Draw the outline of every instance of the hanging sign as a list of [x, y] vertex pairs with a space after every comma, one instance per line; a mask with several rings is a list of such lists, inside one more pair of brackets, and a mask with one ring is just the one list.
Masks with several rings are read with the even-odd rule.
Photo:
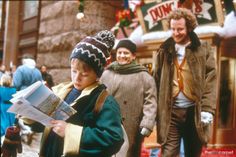
[[[168, 15], [169, 13], [175, 9], [180, 7], [184, 7], [183, 3], [178, 2], [180, 1], [174, 0], [164, 0], [161, 2], [156, 2], [148, 3], [138, 8], [137, 13], [144, 32], [146, 33], [149, 32], [166, 30], [169, 28], [166, 28], [165, 23], [165, 19]], [[199, 25], [210, 24], [222, 24], [223, 22], [223, 10], [220, 2], [216, 0], [193, 0], [191, 4], [187, 4], [192, 7], [187, 9], [191, 9], [194, 14], [195, 14], [198, 21]], [[190, 1], [186, 0], [184, 1], [188, 2]]]

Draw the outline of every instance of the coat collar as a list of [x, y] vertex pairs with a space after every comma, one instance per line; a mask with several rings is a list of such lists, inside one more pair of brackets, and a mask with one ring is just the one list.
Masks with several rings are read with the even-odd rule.
[[[201, 44], [201, 43], [197, 35], [194, 31], [190, 32], [189, 33], [190, 41], [190, 45], [188, 47], [193, 51], [197, 49]], [[161, 48], [163, 48], [166, 52], [170, 52], [171, 53], [175, 52], [175, 42], [173, 38], [171, 37], [167, 39], [161, 46]]]
[[60, 83], [59, 85], [52, 87], [53, 92], [60, 98], [63, 100], [64, 100], [68, 93], [72, 90], [73, 86], [73, 83], [71, 82], [63, 82], [65, 83]]
[[[75, 101], [75, 102], [82, 97], [83, 97], [90, 94], [95, 88], [99, 86], [99, 82], [95, 82], [95, 83], [89, 86], [82, 90], [81, 94], [80, 95]], [[75, 103], [72, 103], [72, 107], [73, 105]]]
[[[56, 86], [52, 88], [54, 93], [63, 100], [65, 99], [65, 98], [72, 89], [73, 87], [73, 83], [71, 82], [65, 82], [67, 83], [62, 83], [57, 86]], [[91, 85], [82, 90], [81, 94], [80, 95], [71, 105], [72, 106], [76, 103], [79, 98], [80, 100], [80, 98], [90, 94], [95, 88], [99, 86], [99, 82], [96, 82]]]

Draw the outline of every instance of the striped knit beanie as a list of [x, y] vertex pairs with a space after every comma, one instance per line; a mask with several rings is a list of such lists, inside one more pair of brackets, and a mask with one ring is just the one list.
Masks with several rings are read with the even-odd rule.
[[110, 31], [104, 30], [91, 37], [89, 36], [84, 39], [76, 45], [71, 54], [70, 59], [75, 58], [80, 59], [92, 67], [98, 76], [99, 77], [100, 77], [104, 69], [105, 64], [106, 66], [107, 59], [110, 55], [110, 51], [111, 51], [114, 45], [115, 37]]

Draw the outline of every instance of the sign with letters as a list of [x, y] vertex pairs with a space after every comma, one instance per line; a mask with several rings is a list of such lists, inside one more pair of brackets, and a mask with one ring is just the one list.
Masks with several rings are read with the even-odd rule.
[[[154, 2], [148, 3], [138, 8], [137, 13], [144, 33], [148, 33], [149, 32], [166, 30], [168, 29], [165, 25], [165, 19], [171, 11], [177, 8], [182, 7], [179, 1], [177, 0], [162, 0], [162, 2]], [[214, 24], [218, 25], [223, 24], [224, 20], [223, 11], [220, 1], [216, 0], [193, 0], [191, 6], [192, 6], [191, 11], [195, 14], [199, 24], [200, 25]]]

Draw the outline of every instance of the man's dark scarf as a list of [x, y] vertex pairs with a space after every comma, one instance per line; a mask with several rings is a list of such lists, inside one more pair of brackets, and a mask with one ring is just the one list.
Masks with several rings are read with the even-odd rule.
[[136, 63], [136, 61], [132, 61], [130, 64], [122, 65], [118, 64], [118, 62], [116, 61], [112, 63], [106, 68], [109, 70], [111, 70], [115, 72], [115, 73], [124, 74], [128, 74], [137, 73], [143, 71], [144, 71], [148, 72], [146, 68], [145, 67], [141, 65]]

